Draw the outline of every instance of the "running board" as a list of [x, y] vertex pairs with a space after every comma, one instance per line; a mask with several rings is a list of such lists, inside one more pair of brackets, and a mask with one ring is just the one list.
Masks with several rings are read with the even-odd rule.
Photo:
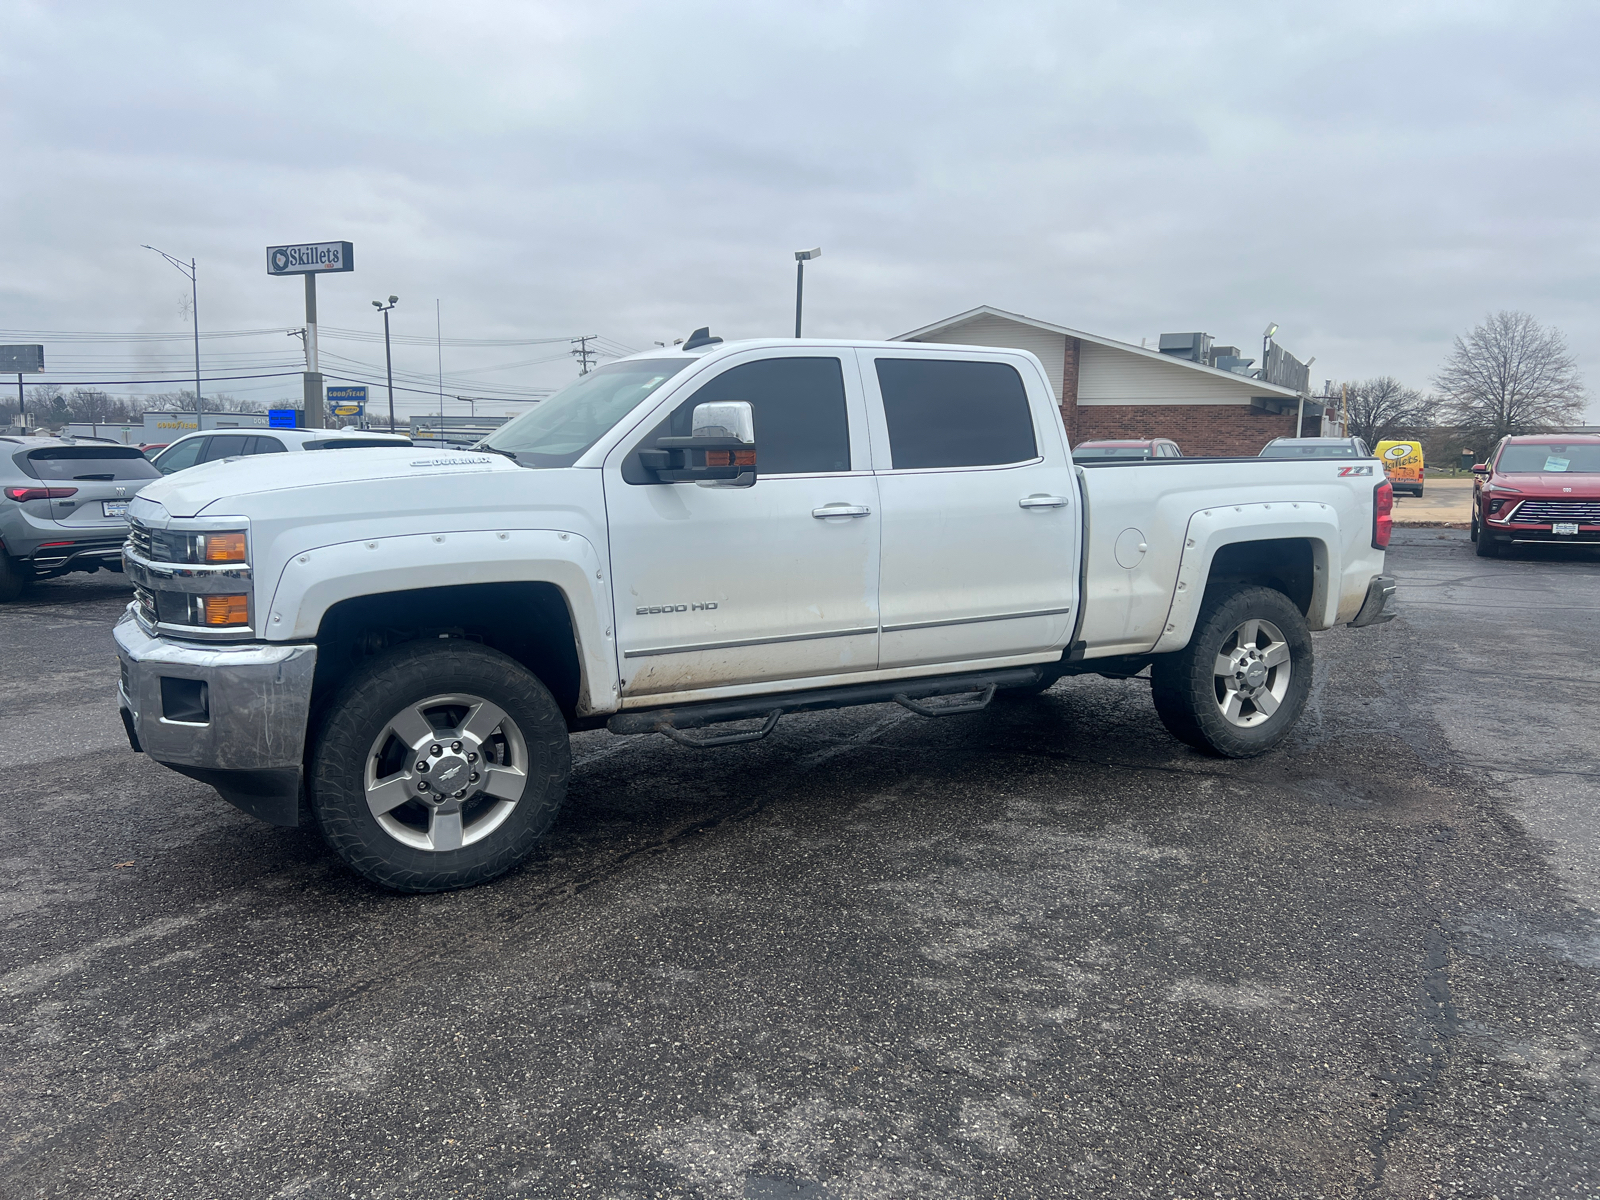
[[[931, 717], [977, 712], [987, 707], [998, 689], [1036, 685], [1051, 664], [910, 680], [893, 680], [784, 694], [771, 694], [614, 714], [606, 722], [610, 732], [624, 736], [661, 732], [679, 743], [699, 748], [756, 741], [770, 734], [784, 714], [842, 708], [879, 703], [897, 703], [918, 714]], [[763, 728], [692, 738], [682, 731], [753, 718], [764, 718]], [[916, 703], [929, 698], [974, 695], [973, 700], [935, 706]]]

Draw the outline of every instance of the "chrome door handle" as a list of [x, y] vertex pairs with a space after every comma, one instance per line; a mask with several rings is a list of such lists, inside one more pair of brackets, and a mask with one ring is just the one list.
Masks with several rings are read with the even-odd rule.
[[871, 510], [868, 506], [833, 503], [812, 510], [812, 517], [820, 519], [835, 517], [860, 517], [870, 515]]
[[1041, 494], [1035, 494], [1022, 498], [1019, 502], [1019, 506], [1023, 508], [1055, 508], [1067, 506], [1068, 501], [1065, 497]]

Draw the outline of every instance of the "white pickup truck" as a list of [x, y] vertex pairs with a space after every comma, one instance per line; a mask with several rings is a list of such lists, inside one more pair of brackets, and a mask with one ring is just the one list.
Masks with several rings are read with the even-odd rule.
[[313, 822], [355, 871], [389, 888], [423, 892], [482, 883], [523, 860], [553, 821], [570, 776], [569, 731], [607, 726], [614, 734], [662, 733], [692, 746], [761, 738], [786, 713], [894, 701], [927, 716], [979, 711], [1002, 689], [1040, 691], [1068, 674], [1151, 675], [1154, 705], [1169, 731], [1199, 749], [1228, 756], [1257, 755], [1287, 734], [1307, 701], [1314, 659], [1309, 631], [1384, 621], [1394, 582], [1382, 573], [1393, 497], [1377, 460], [1159, 459], [1074, 464], [1044, 368], [1026, 351], [921, 344], [776, 340], [724, 343], [701, 330], [685, 344], [616, 361], [586, 375], [470, 450], [368, 449], [204, 465], [148, 485], [133, 502], [125, 565], [137, 594], [115, 631], [121, 665], [120, 705], [133, 749], [212, 786], [240, 809], [280, 826]]

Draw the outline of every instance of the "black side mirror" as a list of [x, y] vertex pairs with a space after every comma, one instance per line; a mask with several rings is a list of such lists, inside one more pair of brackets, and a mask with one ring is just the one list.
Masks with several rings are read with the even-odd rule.
[[741, 487], [752, 486], [756, 480], [756, 451], [751, 404], [743, 400], [698, 404], [693, 411], [690, 437], [660, 437], [655, 448], [641, 449], [638, 453], [640, 464], [663, 482], [692, 482]]

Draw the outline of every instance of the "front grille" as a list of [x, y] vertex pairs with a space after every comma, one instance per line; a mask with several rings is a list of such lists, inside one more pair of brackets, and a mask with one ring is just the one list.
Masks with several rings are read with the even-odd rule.
[[1552, 498], [1522, 501], [1508, 518], [1512, 523], [1545, 524], [1557, 522], [1575, 522], [1588, 525], [1600, 524], [1600, 500]]
[[129, 544], [134, 553], [147, 561], [153, 560], [153, 542], [151, 532], [136, 521], [130, 521], [129, 538]]
[[148, 590], [135, 584], [134, 591], [134, 598], [140, 615], [146, 623], [153, 626], [158, 622], [158, 618], [155, 594]]

